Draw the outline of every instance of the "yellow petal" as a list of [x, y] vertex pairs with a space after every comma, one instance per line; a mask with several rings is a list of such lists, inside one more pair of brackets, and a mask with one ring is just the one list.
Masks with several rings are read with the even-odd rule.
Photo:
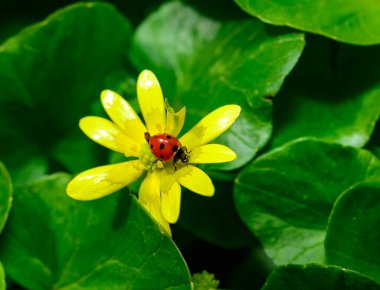
[[170, 163], [166, 163], [166, 165], [162, 171], [161, 169], [160, 185], [161, 193], [164, 192], [168, 192], [171, 188], [173, 185], [173, 184], [177, 182], [174, 175], [174, 168]]
[[178, 219], [180, 211], [181, 195], [181, 189], [179, 184], [178, 183], [174, 183], [169, 191], [161, 193], [162, 199], [162, 212], [165, 219], [170, 223], [176, 223]]
[[144, 172], [138, 160], [134, 160], [116, 164], [102, 166], [87, 170], [74, 177], [69, 183], [66, 190], [68, 195], [73, 199], [82, 200], [91, 200], [100, 198], [110, 194], [128, 185], [136, 180]]
[[126, 136], [138, 143], [146, 142], [144, 138], [144, 133], [148, 131], [139, 117], [129, 103], [118, 94], [110, 90], [105, 90], [101, 92], [101, 99], [103, 106], [105, 110], [109, 116], [118, 127], [124, 132]]
[[100, 117], [89, 116], [81, 119], [79, 125], [81, 129], [89, 138], [103, 146], [115, 151], [123, 153], [127, 156], [132, 156], [139, 157], [140, 146], [134, 141], [126, 136], [115, 124], [108, 120]]
[[150, 134], [153, 135], [160, 133], [164, 133], [166, 120], [165, 113], [165, 107], [164, 100], [160, 85], [156, 77], [152, 72], [148, 70], [144, 70], [139, 76], [137, 83], [137, 93], [139, 105], [141, 109], [147, 128]]
[[214, 196], [214, 187], [210, 178], [205, 172], [198, 168], [189, 164], [188, 166], [180, 169], [175, 172], [175, 176], [177, 180], [181, 185], [198, 194], [206, 196]]
[[198, 164], [203, 163], [215, 163], [228, 162], [233, 160], [237, 157], [234, 151], [228, 147], [223, 145], [217, 144], [208, 144], [206, 145], [202, 145], [195, 148], [190, 152], [189, 162]]
[[160, 175], [157, 171], [149, 172], [144, 179], [140, 187], [139, 191], [139, 195], [138, 199], [139, 199], [141, 203], [159, 225], [166, 231], [169, 236], [171, 236], [171, 232], [169, 224], [164, 217], [162, 213], [162, 207], [160, 191]]
[[187, 147], [188, 150], [191, 150], [196, 147], [210, 142], [216, 138], [229, 128], [235, 121], [239, 115], [241, 110], [240, 106], [236, 105], [226, 105], [215, 110], [206, 116], [189, 131], [179, 139], [182, 145]]
[[166, 128], [165, 132], [172, 135], [176, 137], [180, 132], [183, 126], [185, 118], [186, 113], [186, 109], [184, 106], [180, 111], [176, 112], [175, 112], [173, 108], [172, 108], [167, 105], [167, 111]]
[[159, 200], [160, 194], [160, 180], [159, 175], [156, 170], [151, 172], [148, 172], [146, 176], [143, 180], [140, 187], [139, 192], [138, 198], [142, 204], [147, 205], [152, 202], [157, 202], [155, 201]]

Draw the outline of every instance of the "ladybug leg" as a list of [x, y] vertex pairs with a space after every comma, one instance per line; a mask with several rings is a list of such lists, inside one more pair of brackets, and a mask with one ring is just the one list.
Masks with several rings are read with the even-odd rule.
[[186, 146], [183, 146], [182, 148], [185, 153], [188, 154], [192, 152], [192, 150], [189, 151]]
[[186, 147], [182, 147], [178, 149], [174, 156], [173, 161], [173, 165], [176, 172], [177, 166], [176, 168], [176, 164], [180, 161], [188, 166], [189, 160], [189, 156], [188, 154], [189, 152]]
[[192, 151], [188, 151], [186, 147], [184, 146], [180, 149], [182, 149], [183, 153], [181, 157], [182, 162], [186, 164], [187, 168], [188, 167], [189, 161], [189, 153]]
[[159, 160], [160, 159], [156, 159], [152, 164], [152, 166], [157, 165], [157, 163]]

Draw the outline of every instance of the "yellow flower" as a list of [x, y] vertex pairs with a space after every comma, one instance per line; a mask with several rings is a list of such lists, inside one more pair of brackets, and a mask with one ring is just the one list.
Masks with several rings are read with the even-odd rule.
[[92, 200], [106, 196], [132, 183], [145, 173], [138, 195], [140, 201], [151, 215], [166, 231], [170, 235], [169, 223], [175, 223], [179, 217], [181, 194], [181, 185], [196, 193], [206, 196], [212, 196], [214, 192], [214, 187], [211, 180], [207, 174], [192, 164], [229, 162], [235, 159], [236, 155], [230, 148], [219, 144], [208, 144], [231, 126], [240, 114], [240, 107], [236, 105], [227, 105], [219, 108], [209, 114], [179, 139], [180, 143], [188, 149], [188, 164], [180, 163], [173, 167], [173, 161], [157, 161], [144, 137], [145, 132], [149, 132], [151, 136], [164, 133], [177, 137], [181, 130], [184, 122], [186, 109], [182, 108], [179, 112], [175, 112], [166, 106], [158, 80], [151, 71], [145, 70], [140, 75], [137, 82], [137, 94], [139, 103], [146, 127], [128, 102], [116, 93], [109, 90], [102, 91], [101, 100], [104, 108], [112, 121], [97, 116], [88, 116], [81, 119], [79, 125], [82, 131], [90, 138], [101, 145], [117, 152], [123, 153], [127, 157], [135, 157], [137, 159], [116, 164], [102, 166], [87, 170], [76, 176], [67, 186], [67, 194], [71, 197], [78, 200]]

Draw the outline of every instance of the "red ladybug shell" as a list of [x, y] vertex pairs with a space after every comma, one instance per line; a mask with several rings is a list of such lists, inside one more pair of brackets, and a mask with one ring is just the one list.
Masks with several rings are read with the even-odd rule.
[[152, 136], [149, 140], [149, 145], [152, 153], [160, 160], [164, 161], [168, 161], [172, 159], [179, 148], [183, 147], [182, 146], [178, 139], [175, 137], [169, 134], [160, 134]]

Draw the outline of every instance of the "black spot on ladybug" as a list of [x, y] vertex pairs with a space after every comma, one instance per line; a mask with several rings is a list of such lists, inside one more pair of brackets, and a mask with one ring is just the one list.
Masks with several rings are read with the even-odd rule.
[[175, 144], [172, 148], [172, 151], [175, 152], [178, 150], [178, 146], [176, 145]]
[[150, 146], [151, 150], [153, 147], [152, 143]]
[[160, 146], [161, 151], [164, 147], [164, 144], [162, 142], [160, 145]]
[[164, 159], [164, 157], [161, 153], [160, 158], [163, 159]]
[[171, 136], [169, 135], [166, 136], [167, 139], [171, 139]]

